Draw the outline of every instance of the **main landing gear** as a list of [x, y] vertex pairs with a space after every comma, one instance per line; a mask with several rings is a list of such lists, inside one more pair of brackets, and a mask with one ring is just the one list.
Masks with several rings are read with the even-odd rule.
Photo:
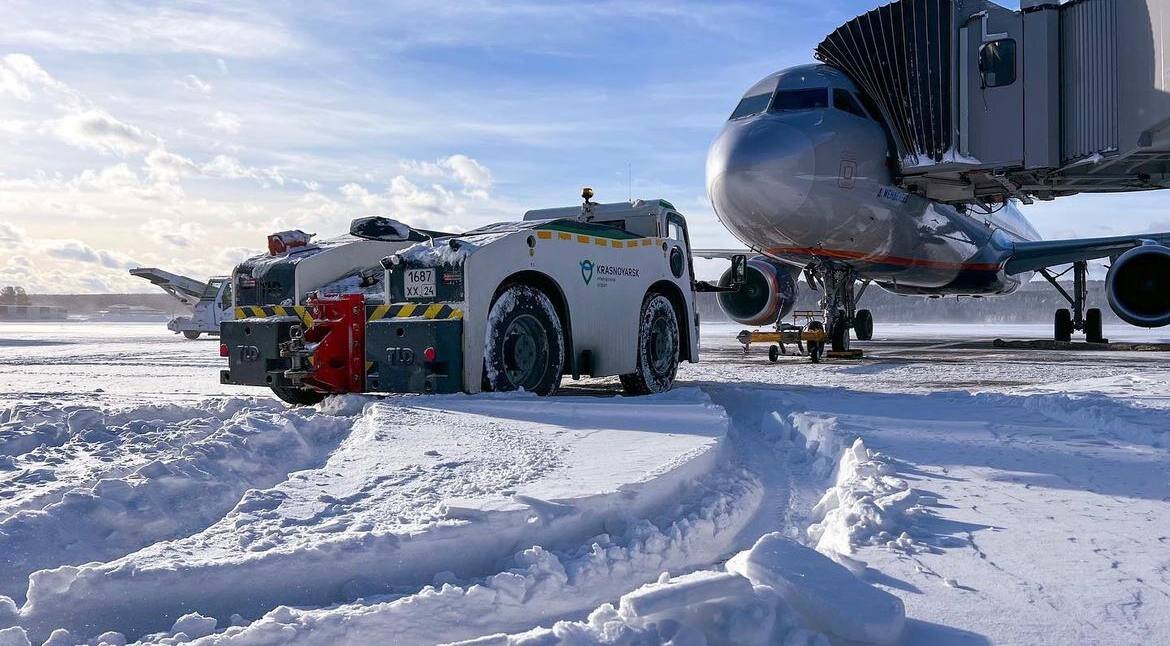
[[[1074, 331], [1084, 331], [1088, 343], [1107, 343], [1108, 339], [1103, 338], [1101, 309], [1097, 308], [1086, 309], [1088, 291], [1087, 282], [1088, 262], [1083, 260], [1074, 262], [1071, 268], [1060, 274], [1053, 274], [1047, 269], [1040, 270], [1043, 275], [1071, 305], [1071, 309], [1057, 309], [1054, 318], [1054, 340], [1060, 342], [1070, 342]], [[1074, 279], [1073, 293], [1069, 294], [1056, 280], [1062, 276], [1072, 270]]]

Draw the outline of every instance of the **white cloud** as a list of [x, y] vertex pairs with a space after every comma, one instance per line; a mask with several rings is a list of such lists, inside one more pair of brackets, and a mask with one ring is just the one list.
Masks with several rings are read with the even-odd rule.
[[156, 148], [146, 155], [144, 162], [149, 175], [158, 182], [174, 182], [181, 177], [202, 174], [200, 167], [191, 160], [178, 154], [169, 152], [162, 148]]
[[220, 7], [218, 13], [142, 5], [97, 1], [80, 12], [64, 3], [46, 3], [33, 0], [9, 0], [4, 16], [5, 22], [4, 38], [7, 42], [47, 49], [99, 53], [153, 53], [182, 52], [216, 54], [222, 56], [251, 57], [276, 56], [298, 47], [294, 38], [276, 17], [262, 12]]
[[207, 125], [211, 128], [229, 134], [238, 134], [241, 128], [241, 121], [239, 116], [230, 112], [216, 111], [212, 117], [208, 120]]
[[206, 175], [214, 177], [237, 179], [247, 178], [259, 180], [263, 186], [270, 182], [283, 186], [285, 181], [278, 168], [257, 168], [244, 165], [235, 157], [221, 154], [215, 156], [212, 160], [201, 167], [202, 172]]
[[62, 141], [79, 148], [96, 150], [100, 152], [113, 153], [124, 156], [132, 153], [145, 151], [160, 144], [160, 140], [155, 136], [135, 126], [125, 123], [98, 109], [91, 109], [79, 112], [71, 113], [50, 124], [50, 128]]
[[487, 168], [474, 159], [462, 154], [456, 154], [439, 161], [440, 166], [450, 170], [454, 175], [467, 189], [490, 189], [493, 182], [491, 173]]
[[16, 245], [24, 240], [24, 234], [22, 230], [14, 225], [2, 222], [0, 222], [0, 245], [7, 247]]
[[110, 269], [127, 269], [141, 265], [120, 254], [104, 250], [97, 250], [78, 240], [53, 240], [42, 243], [43, 252], [52, 257], [81, 263], [94, 264]]
[[151, 219], [142, 228], [157, 244], [183, 249], [192, 248], [203, 235], [203, 227], [196, 222], [188, 221], [177, 221], [165, 219]]
[[198, 76], [193, 74], [188, 74], [175, 83], [194, 93], [206, 96], [212, 94], [214, 88], [212, 84], [202, 79]]
[[0, 58], [0, 95], [8, 94], [22, 101], [31, 101], [36, 90], [47, 89], [63, 90], [64, 86], [55, 80], [30, 56], [23, 54], [9, 54]]

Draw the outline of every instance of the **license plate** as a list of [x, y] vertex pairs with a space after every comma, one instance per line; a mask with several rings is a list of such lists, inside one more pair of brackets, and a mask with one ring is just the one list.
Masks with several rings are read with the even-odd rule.
[[407, 269], [404, 278], [404, 291], [406, 299], [427, 299], [436, 297], [436, 281], [434, 268], [426, 268], [424, 269]]

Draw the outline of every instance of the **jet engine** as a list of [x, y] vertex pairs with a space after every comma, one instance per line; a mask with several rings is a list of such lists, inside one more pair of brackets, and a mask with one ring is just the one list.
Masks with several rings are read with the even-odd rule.
[[1121, 319], [1135, 326], [1151, 328], [1170, 325], [1170, 247], [1154, 244], [1147, 244], [1129, 250], [1116, 259], [1112, 264], [1106, 279], [1106, 293], [1110, 307]]
[[[721, 309], [731, 318], [740, 324], [753, 326], [770, 324], [791, 311], [795, 303], [797, 269], [761, 256], [750, 258], [746, 265], [743, 285], [738, 291], [722, 292], [718, 296]], [[730, 269], [719, 280], [720, 286], [731, 286], [732, 274]]]

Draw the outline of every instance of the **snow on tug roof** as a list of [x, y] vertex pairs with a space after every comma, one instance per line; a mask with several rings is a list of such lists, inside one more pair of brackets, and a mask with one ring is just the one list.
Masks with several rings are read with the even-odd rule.
[[[638, 199], [633, 201], [610, 203], [596, 203], [593, 207], [593, 214], [596, 219], [617, 219], [623, 217], [643, 215], [656, 215], [664, 211], [677, 211], [673, 204], [663, 199], [649, 200]], [[531, 210], [525, 213], [524, 221], [559, 219], [564, 218], [580, 218], [582, 213], [582, 206], [573, 206]]]

